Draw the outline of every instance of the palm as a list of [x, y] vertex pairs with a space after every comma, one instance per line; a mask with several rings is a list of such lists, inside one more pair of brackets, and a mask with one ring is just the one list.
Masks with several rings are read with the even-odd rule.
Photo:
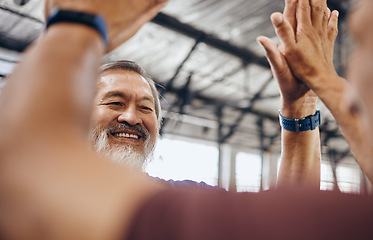
[[[272, 71], [275, 78], [277, 79], [281, 92], [283, 98], [294, 101], [299, 99], [303, 97], [317, 97], [317, 95], [308, 87], [294, 76], [287, 62], [282, 54], [276, 60], [281, 64], [276, 64], [276, 67], [272, 66]], [[279, 52], [284, 52], [284, 47], [282, 43], [278, 46]]]

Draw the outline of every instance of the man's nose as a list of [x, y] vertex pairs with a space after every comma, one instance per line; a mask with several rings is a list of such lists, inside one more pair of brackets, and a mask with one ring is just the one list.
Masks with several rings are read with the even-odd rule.
[[136, 109], [137, 108], [133, 106], [129, 106], [123, 111], [121, 113], [118, 117], [118, 122], [126, 122], [131, 125], [135, 125], [142, 122], [141, 118], [140, 118]]

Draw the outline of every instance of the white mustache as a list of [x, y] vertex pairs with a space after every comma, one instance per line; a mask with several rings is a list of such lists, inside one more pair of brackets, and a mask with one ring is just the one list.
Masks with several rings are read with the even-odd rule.
[[148, 132], [138, 124], [134, 125], [130, 125], [126, 123], [119, 123], [118, 125], [113, 127], [109, 127], [106, 129], [107, 133], [111, 133], [120, 130], [131, 130], [139, 132], [144, 139], [147, 140], [149, 137], [150, 136]]

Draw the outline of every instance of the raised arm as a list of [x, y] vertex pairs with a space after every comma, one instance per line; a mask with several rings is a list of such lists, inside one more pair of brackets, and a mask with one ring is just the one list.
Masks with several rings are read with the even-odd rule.
[[[277, 186], [279, 187], [291, 184], [299, 184], [319, 189], [320, 183], [320, 142], [319, 129], [317, 129], [301, 132], [289, 131], [282, 128], [282, 145], [281, 164], [279, 173]], [[266, 56], [270, 64], [273, 75], [278, 82], [280, 88], [282, 104], [280, 108], [281, 116], [292, 119], [301, 119], [315, 114], [317, 98], [316, 94], [294, 76], [290, 69], [284, 56], [281, 52], [284, 51], [284, 45], [280, 44], [278, 48], [269, 38], [259, 36], [258, 41], [264, 48], [266, 52]], [[297, 1], [292, 0], [287, 0], [285, 5], [284, 14], [289, 24], [289, 31], [295, 33], [297, 26], [296, 12], [297, 8]], [[277, 20], [272, 18], [272, 21]]]
[[326, 0], [298, 0], [297, 19], [298, 23], [297, 30], [294, 35], [291, 25], [281, 13], [275, 13], [272, 17], [277, 34], [280, 38], [284, 45], [284, 49], [283, 53], [294, 75], [314, 91], [329, 109], [335, 118], [357, 161], [371, 182], [373, 181], [373, 168], [371, 160], [373, 156], [373, 148], [367, 132], [363, 126], [361, 117], [350, 110], [345, 100], [344, 93], [350, 86], [346, 80], [338, 76], [333, 65], [333, 51], [335, 39], [337, 35], [338, 12], [334, 11], [329, 15], [329, 11], [325, 11]]
[[99, 158], [95, 153], [91, 152], [85, 140], [87, 134], [84, 130], [88, 126], [92, 99], [96, 83], [97, 74], [101, 59], [106, 50], [112, 49], [132, 36], [139, 27], [154, 16], [157, 11], [164, 5], [166, 1], [139, 0], [135, 1], [125, 0], [76, 1], [46, 1], [47, 15], [51, 9], [57, 6], [62, 9], [102, 15], [106, 20], [109, 36], [109, 44], [107, 49], [99, 33], [95, 30], [82, 24], [64, 22], [51, 25], [35, 44], [28, 50], [8, 81], [0, 100], [0, 194], [1, 198], [0, 205], [1, 212], [0, 223], [1, 238], [8, 239], [119, 239], [127, 230], [126, 226], [133, 213], [145, 198], [157, 191], [158, 187], [142, 178], [138, 174], [127, 171]]

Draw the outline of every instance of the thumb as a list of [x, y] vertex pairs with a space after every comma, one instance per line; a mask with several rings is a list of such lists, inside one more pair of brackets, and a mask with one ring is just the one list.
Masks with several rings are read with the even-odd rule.
[[291, 25], [287, 19], [280, 13], [273, 13], [271, 16], [271, 20], [276, 32], [276, 34], [284, 45], [285, 49], [290, 45], [294, 44], [295, 42], [295, 38], [294, 31]]
[[288, 66], [285, 58], [276, 45], [273, 41], [266, 37], [262, 36], [261, 36], [257, 38], [258, 43], [262, 45], [266, 53], [266, 57], [275, 75], [283, 71], [284, 66]]

